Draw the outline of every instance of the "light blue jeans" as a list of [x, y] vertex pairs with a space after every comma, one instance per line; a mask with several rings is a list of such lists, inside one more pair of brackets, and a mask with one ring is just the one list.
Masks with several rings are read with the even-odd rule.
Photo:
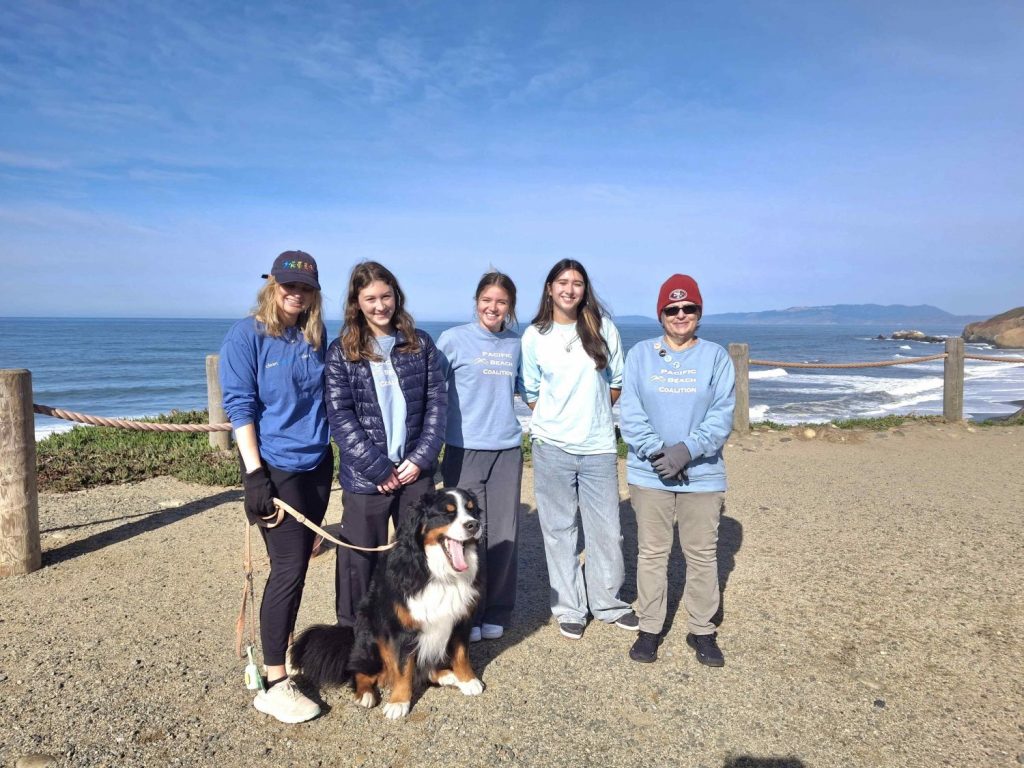
[[[535, 492], [551, 589], [550, 600], [552, 612], [557, 621], [585, 624], [589, 608], [594, 617], [605, 622], [614, 622], [632, 609], [618, 597], [624, 578], [624, 569], [620, 528], [616, 454], [576, 455], [535, 439], [532, 445]], [[581, 566], [577, 553], [578, 529], [577, 509], [582, 520], [585, 544], [585, 568]]]

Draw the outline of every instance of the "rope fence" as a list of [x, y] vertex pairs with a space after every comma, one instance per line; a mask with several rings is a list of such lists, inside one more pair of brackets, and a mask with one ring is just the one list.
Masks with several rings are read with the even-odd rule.
[[114, 427], [139, 431], [200, 433], [229, 432], [232, 428], [230, 423], [204, 424], [180, 424], [148, 422], [95, 416], [39, 404], [33, 404], [33, 411], [39, 414], [95, 426]]

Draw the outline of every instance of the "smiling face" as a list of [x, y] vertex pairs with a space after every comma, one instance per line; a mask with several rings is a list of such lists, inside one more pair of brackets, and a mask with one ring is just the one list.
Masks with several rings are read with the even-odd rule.
[[297, 323], [299, 315], [310, 308], [316, 288], [303, 283], [277, 283], [274, 299], [278, 309], [286, 325], [291, 326]]
[[[678, 301], [666, 306], [661, 315], [660, 319], [668, 341], [677, 348], [690, 343], [694, 339], [701, 313], [700, 308], [691, 302], [685, 301]], [[682, 310], [686, 308], [696, 308], [696, 312], [689, 314]], [[673, 316], [664, 311], [675, 312], [677, 313]]]
[[554, 322], [567, 323], [574, 322], [577, 318], [579, 306], [585, 296], [586, 288], [586, 283], [582, 275], [575, 270], [567, 269], [560, 273], [547, 287], [548, 294], [552, 300]]
[[482, 291], [477, 298], [476, 307], [477, 316], [481, 326], [492, 333], [496, 333], [501, 330], [509, 311], [510, 299], [508, 292], [503, 287], [492, 285]]
[[395, 295], [393, 290], [386, 282], [375, 280], [358, 292], [358, 299], [359, 307], [372, 333], [376, 336], [388, 335], [394, 332], [392, 321], [395, 309]]

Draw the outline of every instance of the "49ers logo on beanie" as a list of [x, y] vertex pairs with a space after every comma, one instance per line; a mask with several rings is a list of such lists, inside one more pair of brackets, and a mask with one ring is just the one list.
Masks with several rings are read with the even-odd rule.
[[667, 305], [680, 301], [689, 301], [703, 308], [703, 301], [696, 281], [691, 276], [680, 274], [674, 274], [663, 283], [659, 292], [657, 307], [657, 316], [660, 318], [662, 312]]

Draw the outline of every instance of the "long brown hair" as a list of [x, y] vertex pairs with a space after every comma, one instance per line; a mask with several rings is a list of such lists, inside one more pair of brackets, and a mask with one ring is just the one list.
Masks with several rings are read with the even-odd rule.
[[518, 320], [515, 312], [517, 295], [516, 286], [508, 275], [495, 270], [484, 274], [479, 281], [474, 297], [474, 301], [479, 301], [481, 294], [488, 288], [493, 286], [501, 288], [508, 294], [509, 304], [507, 315], [503, 320], [500, 330], [504, 331], [508, 326], [517, 324]]
[[537, 313], [531, 322], [542, 333], [550, 332], [553, 322], [553, 301], [549, 290], [553, 282], [564, 272], [570, 270], [576, 271], [582, 276], [584, 284], [584, 295], [577, 307], [577, 317], [576, 330], [584, 350], [593, 359], [598, 370], [602, 370], [607, 366], [610, 353], [607, 343], [601, 333], [602, 318], [609, 314], [593, 290], [587, 272], [580, 262], [570, 259], [562, 259], [552, 267], [548, 274]]
[[[266, 335], [274, 337], [282, 337], [285, 326], [276, 298], [276, 293], [279, 282], [272, 276], [268, 276], [264, 285], [258, 293], [256, 306], [251, 310], [251, 314], [264, 325]], [[312, 293], [310, 307], [299, 315], [296, 326], [300, 329], [306, 342], [314, 349], [319, 350], [322, 342], [323, 317], [321, 292], [317, 290]]]
[[420, 345], [413, 319], [405, 309], [405, 297], [394, 275], [385, 267], [377, 262], [368, 261], [356, 264], [351, 273], [344, 311], [344, 323], [340, 335], [343, 351], [347, 360], [351, 362], [362, 360], [381, 361], [373, 335], [359, 304], [359, 293], [374, 281], [381, 281], [388, 285], [394, 296], [394, 311], [390, 322], [405, 340], [395, 348], [402, 353], [414, 353], [419, 351]]

